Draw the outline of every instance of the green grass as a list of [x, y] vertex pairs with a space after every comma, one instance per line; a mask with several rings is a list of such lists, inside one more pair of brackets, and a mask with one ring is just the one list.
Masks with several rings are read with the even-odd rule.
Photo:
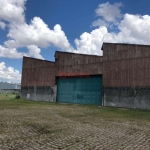
[[[145, 133], [145, 136], [148, 140], [150, 136], [149, 128], [150, 130], [150, 111], [142, 110], [128, 109], [124, 109], [109, 107], [102, 107], [86, 105], [61, 104], [57, 103], [43, 102], [36, 102], [29, 100], [21, 99], [15, 99], [15, 94], [7, 94], [9, 95], [0, 94], [0, 147], [3, 145], [2, 149], [10, 149], [4, 145], [16, 145], [17, 141], [20, 148], [23, 149], [21, 146], [30, 144], [29, 141], [37, 142], [42, 140], [44, 141], [40, 143], [41, 147], [44, 143], [48, 143], [51, 141], [60, 141], [72, 135], [72, 138], [69, 138], [66, 143], [66, 146], [75, 144], [83, 141], [84, 147], [88, 147], [88, 144], [84, 144], [85, 142], [90, 144], [90, 137], [88, 142], [83, 140], [87, 137], [88, 130], [93, 138], [97, 132], [101, 134], [97, 135], [99, 137], [110, 134], [110, 136], [118, 132], [123, 132], [123, 135], [132, 135], [137, 132], [141, 133]], [[61, 144], [57, 146], [57, 149], [65, 148], [65, 145]], [[100, 133], [101, 130], [107, 132], [106, 134]], [[84, 131], [84, 139], [80, 136]], [[34, 147], [34, 144], [28, 146], [30, 147]], [[90, 130], [94, 128], [93, 133]]]
[[[139, 119], [144, 119], [150, 121], [150, 111], [148, 110], [127, 109], [123, 109], [111, 107], [101, 107], [86, 105], [82, 105], [64, 104], [46, 102], [37, 102], [20, 98], [21, 99], [15, 99], [15, 95], [13, 94], [9, 94], [6, 96], [5, 94], [1, 94], [0, 97], [0, 109], [14, 109], [22, 107], [29, 108], [34, 106], [38, 107], [48, 107], [57, 106], [61, 108], [58, 113], [59, 113], [63, 116], [74, 118], [86, 117], [87, 116], [93, 117], [110, 118], [121, 118], [134, 119], [132, 120]], [[67, 113], [68, 110], [66, 108], [70, 108], [72, 109], [71, 113]], [[64, 110], [65, 107], [66, 110]], [[78, 111], [78, 112], [76, 111], [77, 109]]]

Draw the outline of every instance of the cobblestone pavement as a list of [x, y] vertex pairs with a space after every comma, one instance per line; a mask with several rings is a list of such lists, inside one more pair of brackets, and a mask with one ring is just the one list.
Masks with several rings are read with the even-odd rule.
[[82, 150], [143, 150], [150, 150], [150, 119], [138, 118], [134, 117], [134, 112], [132, 117], [127, 117], [121, 114], [131, 111], [129, 110], [117, 110], [115, 113], [113, 111], [106, 108], [83, 106], [73, 105], [43, 105], [39, 105], [33, 106], [18, 106], [6, 109], [0, 109], [0, 150], [61, 150], [59, 149], [68, 150], [73, 150], [77, 149]]

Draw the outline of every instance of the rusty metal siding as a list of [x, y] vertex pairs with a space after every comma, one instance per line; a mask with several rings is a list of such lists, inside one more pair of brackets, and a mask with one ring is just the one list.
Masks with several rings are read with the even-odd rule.
[[53, 81], [55, 77], [55, 72], [54, 65], [55, 63], [53, 62], [42, 60], [35, 59], [26, 57], [24, 57], [23, 60], [22, 75], [21, 86], [53, 86]]
[[103, 82], [104, 86], [113, 86], [117, 87], [122, 86], [150, 86], [150, 46], [145, 46], [121, 44], [104, 44], [103, 47], [104, 53], [103, 51], [104, 57], [99, 56], [79, 54], [68, 53], [64, 52], [56, 52], [55, 56], [56, 62], [52, 62], [41, 60], [28, 58], [24, 58], [23, 62], [22, 77], [21, 85], [26, 86], [51, 86], [55, 84], [55, 76], [60, 76], [60, 72], [72, 73], [79, 74], [83, 73], [88, 73], [92, 75], [99, 74], [103, 74]]
[[[80, 74], [84, 72], [92, 75], [97, 74], [102, 74], [103, 66], [102, 67], [103, 62], [102, 62], [103, 60], [101, 56], [88, 55], [82, 54], [77, 54], [62, 52], [56, 52], [55, 57], [57, 61], [56, 60], [57, 66], [56, 76], [59, 76], [59, 73], [65, 71], [63, 72], [70, 73]], [[58, 66], [62, 66], [63, 68], [59, 69], [61, 68]], [[63, 61], [65, 63], [59, 63]]]
[[125, 44], [120, 44], [104, 43], [103, 46], [103, 52], [104, 56], [103, 57], [103, 80], [104, 86], [116, 86], [116, 87], [120, 86], [124, 87], [125, 86], [150, 86], [150, 46], [141, 45]]
[[[103, 48], [102, 46], [104, 57], [104, 59], [109, 56], [109, 59], [108, 60], [116, 60], [136, 58], [150, 57], [150, 46], [144, 45], [127, 44], [109, 43], [103, 43]], [[115, 58], [113, 59], [112, 58], [113, 56]], [[110, 56], [111, 54], [111, 57]]]

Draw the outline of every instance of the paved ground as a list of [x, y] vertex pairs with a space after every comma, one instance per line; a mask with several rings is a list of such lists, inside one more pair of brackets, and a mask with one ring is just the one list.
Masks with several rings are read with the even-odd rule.
[[71, 150], [75, 149], [84, 150], [118, 150], [122, 149], [131, 150], [150, 150], [150, 111], [143, 111], [120, 109], [109, 108], [95, 107], [75, 105], [71, 105], [43, 103], [39, 103], [31, 102], [20, 100], [12, 100], [7, 98], [5, 101], [3, 96], [0, 100], [0, 150], [58, 150], [62, 149]]

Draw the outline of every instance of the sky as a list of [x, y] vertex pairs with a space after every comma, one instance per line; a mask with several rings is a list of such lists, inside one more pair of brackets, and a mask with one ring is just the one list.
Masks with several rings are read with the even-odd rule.
[[118, 1], [112, 0], [110, 1], [100, 0], [39, 0], [0, 0], [0, 81], [6, 82], [21, 83], [22, 61], [23, 56], [24, 56], [46, 60], [55, 61], [54, 55], [56, 50], [59, 51], [98, 55], [103, 56], [101, 49], [103, 42], [121, 43], [142, 44], [150, 45], [150, 1], [148, 0], [141, 1], [129, 0]]

